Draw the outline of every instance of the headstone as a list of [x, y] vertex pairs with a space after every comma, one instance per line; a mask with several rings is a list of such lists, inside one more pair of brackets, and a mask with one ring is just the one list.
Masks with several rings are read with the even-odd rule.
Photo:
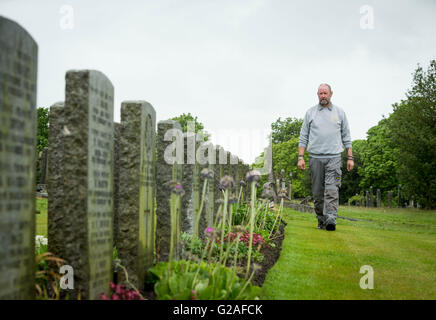
[[213, 226], [216, 209], [219, 207], [215, 203], [215, 193], [219, 186], [214, 182], [216, 182], [215, 177], [216, 174], [219, 169], [219, 165], [216, 161], [216, 148], [211, 144], [209, 144], [206, 154], [208, 161], [208, 166], [207, 164], [208, 169], [214, 173], [214, 178], [209, 180], [206, 193], [207, 193], [206, 219], [207, 224], [208, 228]]
[[213, 172], [213, 167], [215, 162], [215, 158], [209, 160], [209, 154], [212, 154], [212, 144], [203, 142], [198, 144], [197, 153], [198, 162], [196, 167], [194, 187], [194, 198], [195, 208], [194, 221], [197, 222], [197, 214], [200, 214], [199, 223], [198, 228], [194, 222], [194, 230], [197, 228], [198, 230], [198, 236], [203, 239], [205, 229], [212, 226], [212, 220], [214, 208], [213, 194], [213, 179], [209, 179], [206, 185], [206, 189], [203, 201], [203, 208], [201, 212], [199, 211], [200, 203], [202, 199], [203, 187], [206, 177], [202, 176], [200, 172], [204, 169], [207, 169]]
[[44, 185], [47, 184], [47, 180], [48, 164], [48, 149], [47, 147], [43, 149], [41, 157], [40, 166], [40, 184]]
[[370, 198], [369, 193], [370, 192], [366, 191], [366, 200], [365, 204], [366, 202], [366, 207], [370, 207]]
[[216, 157], [217, 155], [216, 163], [218, 166], [219, 171], [218, 178], [218, 183], [225, 174], [225, 165], [227, 162], [227, 154], [223, 147], [222, 147], [218, 145], [216, 147]]
[[49, 116], [49, 130], [48, 141], [50, 146], [48, 153], [48, 181], [47, 179], [48, 193], [47, 224], [48, 240], [48, 251], [53, 253], [62, 254], [56, 250], [56, 244], [61, 243], [69, 236], [70, 221], [63, 219], [66, 215], [63, 196], [64, 192], [63, 178], [64, 176], [63, 170], [64, 166], [64, 128], [65, 124], [64, 113], [64, 102], [57, 102], [50, 107]]
[[171, 192], [168, 183], [177, 180], [181, 183], [180, 169], [183, 158], [183, 136], [181, 127], [176, 121], [170, 120], [158, 122], [157, 147], [156, 178], [156, 202], [157, 206], [156, 211], [156, 252], [158, 261], [168, 261], [170, 257], [170, 250], [172, 246], [174, 249], [172, 258], [178, 258], [180, 252], [178, 246], [180, 235], [180, 210], [177, 214], [175, 227], [176, 233], [171, 238]]
[[[156, 113], [153, 107], [146, 101], [123, 101], [121, 108], [121, 118], [119, 148], [119, 179], [118, 196], [119, 209], [115, 214], [118, 220], [117, 243], [117, 252], [123, 266], [127, 269], [129, 281], [140, 289], [144, 289], [144, 278], [146, 270], [153, 265], [154, 251], [154, 221], [155, 169], [155, 145]], [[124, 274], [120, 273], [121, 279], [124, 279]]]
[[184, 161], [182, 165], [182, 183], [185, 193], [182, 199], [181, 206], [181, 233], [186, 232], [192, 235], [194, 226], [195, 195], [193, 191], [194, 187], [194, 183], [198, 185], [198, 181], [195, 177], [198, 173], [198, 169], [196, 168], [195, 149], [195, 134], [187, 132], [188, 133], [184, 133]]
[[214, 208], [215, 206], [214, 211], [213, 221], [215, 224], [216, 214], [218, 209], [223, 200], [222, 192], [219, 188], [220, 182], [224, 174], [223, 164], [225, 160], [226, 159], [221, 156], [224, 154], [224, 150], [221, 146], [217, 145], [216, 145], [214, 149], [215, 154], [216, 158], [216, 163], [214, 167], [214, 201], [215, 203]]
[[35, 212], [35, 195], [36, 175], [35, 171], [36, 155], [36, 128], [37, 120], [36, 103], [37, 57], [38, 48], [36, 43], [27, 31], [15, 22], [0, 16], [0, 168], [0, 299], [31, 299], [34, 295], [34, 280]]
[[281, 182], [280, 184], [280, 180], [281, 179], [277, 178], [275, 183], [275, 187], [276, 191], [275, 189], [276, 194], [279, 194], [280, 190]]
[[374, 201], [373, 188], [374, 187], [370, 186], [370, 190], [369, 203], [369, 207], [374, 207]]
[[380, 189], [377, 189], [377, 207], [381, 207], [381, 193]]
[[392, 201], [393, 191], [388, 191], [388, 207], [391, 208], [392, 208]]
[[113, 180], [114, 151], [113, 106], [114, 92], [112, 84], [103, 73], [93, 70], [73, 70], [66, 73], [66, 80], [63, 135], [63, 178], [62, 211], [54, 213], [58, 219], [62, 221], [60, 227], [55, 223], [48, 226], [55, 229], [48, 232], [63, 232], [63, 237], [48, 240], [54, 254], [66, 260], [68, 264], [72, 266], [74, 271], [74, 289], [69, 290], [70, 297], [75, 298], [80, 294], [81, 299], [99, 299], [102, 293], [109, 294], [110, 289], [109, 285], [112, 280], [113, 233]]
[[[245, 199], [246, 201], [250, 201], [251, 197], [251, 183], [247, 182], [246, 181], [245, 190]], [[244, 164], [243, 168], [243, 172], [244, 180], [246, 180], [246, 175], [250, 170], [250, 168], [248, 164]], [[273, 179], [272, 182], [274, 181]]]
[[398, 188], [398, 203], [397, 205], [399, 209], [401, 206], [401, 185], [399, 185]]
[[[238, 161], [237, 168], [238, 176], [239, 186], [237, 190], [237, 194], [236, 194], [239, 198], [243, 199], [245, 192], [244, 194], [245, 189], [244, 186], [245, 180], [245, 176], [243, 170], [243, 162], [240, 158]], [[238, 194], [242, 192], [242, 196]], [[241, 191], [241, 187], [242, 185], [242, 189]]]
[[120, 168], [119, 164], [120, 156], [120, 127], [121, 127], [120, 123], [114, 122], [114, 189], [114, 203], [113, 232], [113, 244], [115, 248], [117, 248], [118, 234], [119, 227], [118, 224], [119, 214], [118, 216], [119, 208], [119, 190]]

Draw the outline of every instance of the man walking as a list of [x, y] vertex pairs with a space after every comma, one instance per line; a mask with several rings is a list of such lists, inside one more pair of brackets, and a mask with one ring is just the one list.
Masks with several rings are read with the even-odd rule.
[[348, 122], [345, 114], [343, 110], [330, 102], [333, 93], [329, 84], [321, 84], [317, 92], [319, 103], [309, 109], [306, 113], [300, 133], [299, 144], [298, 168], [302, 170], [306, 168], [304, 157], [306, 146], [309, 153], [309, 164], [311, 175], [312, 191], [314, 198], [314, 204], [318, 222], [318, 228], [333, 231], [336, 229], [336, 220], [339, 201], [339, 188], [341, 184], [341, 154], [345, 147], [348, 153], [347, 170], [353, 170], [354, 164], [352, 153], [352, 144]]

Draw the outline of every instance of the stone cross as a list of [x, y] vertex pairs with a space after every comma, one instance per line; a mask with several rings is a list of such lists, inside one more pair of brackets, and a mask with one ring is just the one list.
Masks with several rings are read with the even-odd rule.
[[0, 16], [0, 168], [0, 299], [30, 299], [34, 297], [35, 253], [35, 193], [36, 175], [35, 171], [36, 157], [36, 132], [37, 128], [36, 93], [38, 49], [37, 44], [28, 32], [15, 22]]

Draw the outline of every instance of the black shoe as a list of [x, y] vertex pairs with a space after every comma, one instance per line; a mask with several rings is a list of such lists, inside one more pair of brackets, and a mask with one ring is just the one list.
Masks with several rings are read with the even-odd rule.
[[336, 225], [334, 224], [327, 224], [325, 228], [327, 231], [335, 231], [336, 227]]
[[323, 230], [325, 230], [325, 228], [324, 224], [320, 221], [318, 221], [318, 227], [316, 228]]

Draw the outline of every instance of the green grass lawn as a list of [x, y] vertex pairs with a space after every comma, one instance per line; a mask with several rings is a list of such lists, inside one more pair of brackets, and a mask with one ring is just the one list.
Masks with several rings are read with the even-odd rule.
[[40, 213], [36, 214], [36, 235], [43, 235], [47, 238], [47, 199], [41, 198], [37, 198], [36, 201], [36, 208]]
[[[286, 228], [281, 257], [267, 275], [264, 285], [264, 299], [436, 299], [436, 211], [428, 211], [413, 209], [373, 209], [349, 207], [341, 207], [339, 211], [340, 216], [358, 219], [360, 221], [337, 220], [337, 231], [331, 232], [316, 229], [317, 221], [314, 215], [285, 209], [284, 218], [288, 224]], [[374, 269], [374, 289], [360, 289], [360, 267], [368, 264]]]

